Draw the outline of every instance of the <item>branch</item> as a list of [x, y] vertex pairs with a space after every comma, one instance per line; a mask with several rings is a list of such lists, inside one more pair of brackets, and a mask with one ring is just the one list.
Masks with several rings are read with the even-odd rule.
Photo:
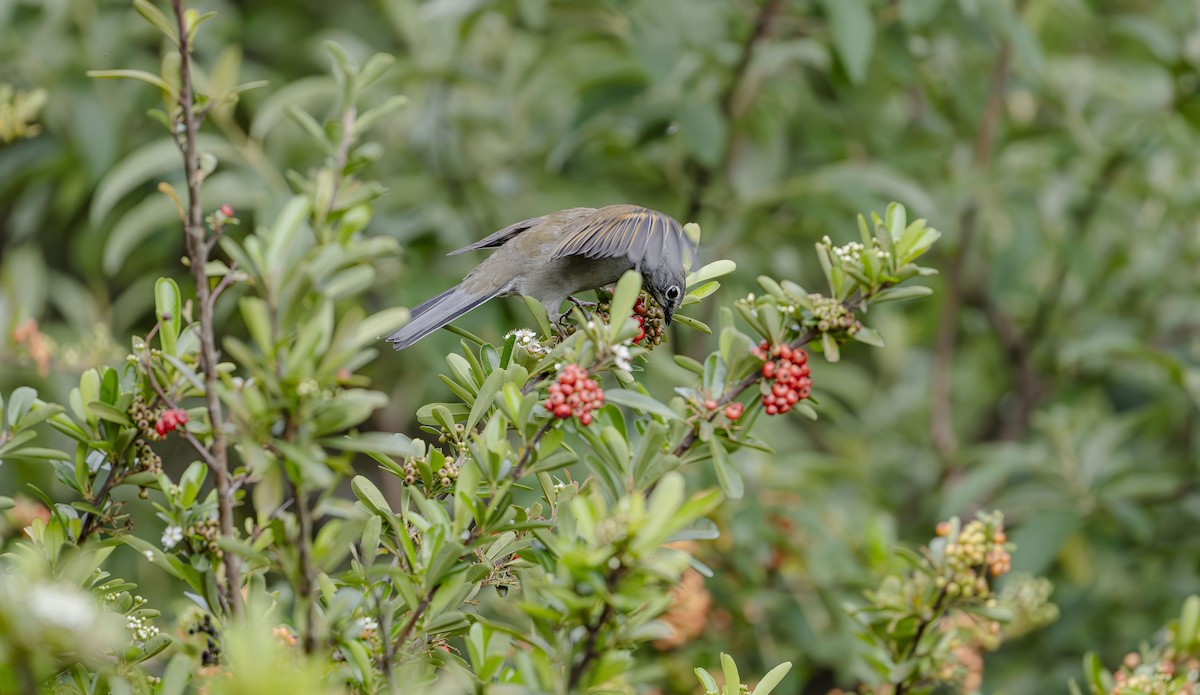
[[[911, 644], [904, 657], [905, 660], [912, 659], [917, 653], [921, 639], [931, 625], [940, 619], [947, 593], [946, 589], [942, 588], [935, 600], [929, 619], [922, 621], [918, 626]], [[896, 683], [893, 695], [904, 695], [910, 686], [910, 679], [915, 673]]]
[[[221, 534], [232, 539], [234, 535], [233, 500], [228, 465], [225, 421], [217, 390], [217, 353], [214, 334], [213, 308], [205, 270], [209, 249], [205, 239], [200, 202], [201, 171], [197, 146], [198, 116], [195, 108], [191, 69], [191, 41], [182, 0], [172, 0], [179, 40], [180, 68], [179, 117], [183, 130], [182, 140], [178, 140], [183, 158], [188, 197], [184, 228], [190, 268], [195, 282], [199, 319], [198, 335], [200, 340], [199, 355], [211, 433], [210, 460], [205, 459], [213, 473], [218, 500], [219, 521]], [[235, 616], [242, 613], [240, 562], [235, 554], [226, 552], [223, 562], [225, 570], [226, 590], [231, 611]]]
[[[575, 692], [580, 681], [590, 665], [599, 655], [597, 648], [600, 632], [612, 616], [613, 608], [612, 604], [606, 600], [602, 611], [595, 622], [586, 626], [587, 634], [582, 658], [573, 664], [568, 678], [567, 692]], [[605, 580], [606, 586], [611, 590], [618, 580], [624, 565], [620, 565], [607, 576]]]
[[[960, 218], [961, 241], [948, 267], [946, 298], [943, 304], [937, 334], [930, 396], [931, 438], [948, 471], [954, 465], [958, 451], [958, 440], [953, 428], [952, 407], [952, 368], [955, 355], [958, 324], [964, 293], [965, 268], [973, 245], [979, 205], [973, 200], [964, 209]], [[1005, 41], [1001, 46], [992, 73], [988, 96], [975, 142], [973, 163], [976, 170], [986, 171], [991, 162], [995, 141], [995, 134], [1004, 109], [1004, 94], [1011, 63], [1011, 46]]]
[[532, 457], [533, 453], [543, 437], [551, 428], [555, 419], [554, 417], [550, 417], [546, 421], [539, 429], [534, 436], [526, 445], [523, 449], [520, 457], [511, 474], [511, 477], [514, 481], [519, 480], [523, 473], [524, 468], [529, 462]]
[[[783, 6], [782, 0], [765, 0], [756, 18], [754, 26], [744, 43], [739, 61], [733, 72], [733, 77], [723, 93], [720, 101], [721, 111], [727, 124], [731, 127], [737, 115], [736, 106], [737, 97], [747, 76], [756, 47], [769, 35], [773, 21]], [[694, 185], [686, 207], [685, 221], [695, 219], [703, 204], [703, 198], [710, 184], [715, 169], [722, 168], [727, 164], [736, 145], [737, 137], [730, 134], [726, 139], [725, 148], [720, 161], [716, 166], [700, 168], [696, 173]]]

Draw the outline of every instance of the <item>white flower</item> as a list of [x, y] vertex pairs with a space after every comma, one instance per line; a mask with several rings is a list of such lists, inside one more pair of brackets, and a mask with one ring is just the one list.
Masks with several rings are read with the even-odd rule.
[[147, 560], [152, 561], [154, 560], [154, 556], [153, 551], [149, 550], [145, 550], [144, 553], [143, 553]]
[[515, 337], [515, 344], [523, 348], [532, 355], [545, 355], [550, 351], [538, 341], [536, 333], [532, 330], [527, 328], [522, 328], [511, 331], [505, 335], [506, 339], [510, 337]]
[[89, 596], [80, 591], [64, 586], [47, 585], [34, 587], [30, 596], [30, 608], [43, 621], [58, 627], [74, 631], [81, 631], [91, 626], [96, 615], [96, 608]]
[[358, 631], [359, 633], [371, 631], [372, 632], [377, 631], [379, 626], [376, 619], [371, 617], [363, 617], [358, 620]]
[[620, 344], [612, 347], [614, 366], [618, 369], [628, 371], [631, 369], [631, 355], [628, 346]]
[[183, 530], [180, 526], [170, 525], [163, 531], [161, 542], [165, 550], [170, 549], [183, 540]]
[[134, 642], [144, 643], [160, 633], [159, 629], [146, 619], [131, 615], [127, 617], [127, 627], [130, 632]]

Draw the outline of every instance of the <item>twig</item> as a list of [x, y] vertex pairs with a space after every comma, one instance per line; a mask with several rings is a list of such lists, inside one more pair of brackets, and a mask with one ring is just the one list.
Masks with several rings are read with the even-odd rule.
[[549, 417], [546, 421], [539, 429], [534, 436], [526, 445], [523, 449], [517, 463], [512, 470], [511, 477], [514, 481], [519, 480], [523, 473], [525, 467], [529, 462], [537, 446], [546, 433], [551, 429], [555, 418]]
[[236, 263], [229, 266], [229, 268], [216, 287], [213, 288], [209, 298], [210, 308], [210, 312], [215, 310], [216, 302], [223, 292], [233, 285], [237, 281], [236, 274]]
[[[720, 103], [722, 115], [731, 129], [737, 116], [736, 107], [737, 97], [747, 76], [756, 48], [769, 34], [774, 19], [782, 8], [783, 0], [765, 0], [756, 18], [753, 29], [744, 41], [740, 58], [734, 70], [732, 78], [722, 95]], [[725, 146], [720, 162], [711, 167], [700, 167], [696, 173], [694, 185], [686, 207], [685, 221], [694, 220], [702, 207], [705, 194], [711, 182], [715, 170], [724, 167], [728, 162], [735, 147], [736, 136], [731, 135], [726, 138]]]
[[434, 591], [430, 590], [421, 600], [414, 609], [398, 635], [395, 642], [402, 645], [407, 641], [415, 627], [416, 623], [432, 601]]
[[[595, 622], [586, 626], [587, 635], [582, 658], [573, 664], [569, 675], [567, 688], [567, 692], [575, 692], [579, 682], [592, 662], [599, 655], [597, 648], [600, 632], [612, 616], [613, 608], [612, 603], [606, 600], [603, 609]], [[605, 580], [606, 586], [610, 589], [615, 586], [625, 565], [620, 565], [606, 576]]]
[[[930, 395], [931, 438], [948, 471], [955, 467], [958, 451], [958, 440], [953, 428], [952, 405], [952, 369], [956, 347], [959, 316], [963, 302], [965, 270], [973, 244], [978, 214], [978, 203], [972, 200], [963, 211], [960, 218], [960, 239], [958, 247], [948, 266], [946, 298], [942, 306], [937, 335]], [[974, 145], [973, 164], [977, 171], [986, 171], [991, 162], [995, 141], [995, 132], [1003, 115], [1004, 95], [1011, 63], [1011, 45], [1003, 41], [992, 72], [989, 92]]]
[[381, 657], [380, 667], [385, 675], [388, 685], [388, 692], [394, 694], [397, 690], [394, 668], [395, 654], [395, 646], [389, 635], [391, 627], [389, 622], [390, 612], [385, 610], [378, 591], [372, 593], [375, 601], [380, 635], [383, 639], [383, 650]]
[[[232, 539], [234, 533], [233, 496], [230, 483], [224, 415], [217, 391], [217, 354], [214, 333], [213, 308], [205, 270], [208, 254], [200, 204], [201, 173], [197, 143], [198, 123], [192, 84], [189, 29], [182, 0], [172, 0], [178, 34], [180, 60], [179, 118], [184, 130], [182, 140], [177, 138], [184, 160], [184, 168], [188, 191], [187, 212], [184, 232], [199, 311], [200, 361], [211, 435], [209, 468], [213, 471], [218, 501], [218, 513], [221, 534]], [[240, 562], [235, 553], [226, 553], [223, 560], [229, 606], [234, 616], [242, 613]]]
[[325, 213], [326, 217], [333, 210], [342, 184], [344, 180], [344, 172], [348, 159], [349, 149], [353, 143], [356, 128], [357, 108], [350, 104], [342, 115], [342, 133], [338, 148], [335, 155], [333, 183], [328, 205]]
[[305, 628], [303, 636], [304, 649], [308, 653], [313, 653], [319, 648], [315, 626], [317, 615], [316, 606], [312, 596], [315, 571], [312, 556], [312, 534], [313, 530], [312, 515], [308, 505], [307, 495], [293, 482], [292, 491], [296, 504], [296, 514], [299, 525], [297, 544], [300, 568], [299, 582], [297, 584], [297, 595], [305, 603]]
[[[935, 600], [930, 618], [920, 623], [914, 635], [913, 640], [904, 656], [905, 660], [913, 658], [916, 654], [921, 640], [930, 626], [939, 620], [943, 605], [947, 596], [946, 588], [942, 588]], [[896, 685], [893, 695], [903, 695], [908, 690], [911, 677], [907, 676]]]

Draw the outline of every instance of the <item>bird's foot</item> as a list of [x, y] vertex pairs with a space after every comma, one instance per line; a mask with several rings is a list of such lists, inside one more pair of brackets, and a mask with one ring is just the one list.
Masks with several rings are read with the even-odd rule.
[[591, 312], [595, 310], [598, 305], [596, 302], [585, 302], [573, 296], [568, 296], [568, 300], [586, 314], [590, 316]]

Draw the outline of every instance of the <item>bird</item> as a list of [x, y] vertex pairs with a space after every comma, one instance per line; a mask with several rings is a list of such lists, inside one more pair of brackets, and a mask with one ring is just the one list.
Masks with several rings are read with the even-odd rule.
[[581, 305], [571, 294], [612, 284], [628, 270], [635, 269], [642, 275], [643, 287], [662, 308], [667, 325], [682, 302], [686, 288], [686, 267], [697, 253], [697, 244], [676, 220], [666, 214], [637, 205], [620, 204], [597, 208], [570, 208], [517, 222], [448, 255], [483, 249], [496, 250], [468, 274], [461, 283], [411, 309], [409, 322], [386, 337], [396, 350], [404, 349], [495, 297], [520, 295], [537, 299], [560, 325], [566, 314], [558, 311], [568, 298]]

